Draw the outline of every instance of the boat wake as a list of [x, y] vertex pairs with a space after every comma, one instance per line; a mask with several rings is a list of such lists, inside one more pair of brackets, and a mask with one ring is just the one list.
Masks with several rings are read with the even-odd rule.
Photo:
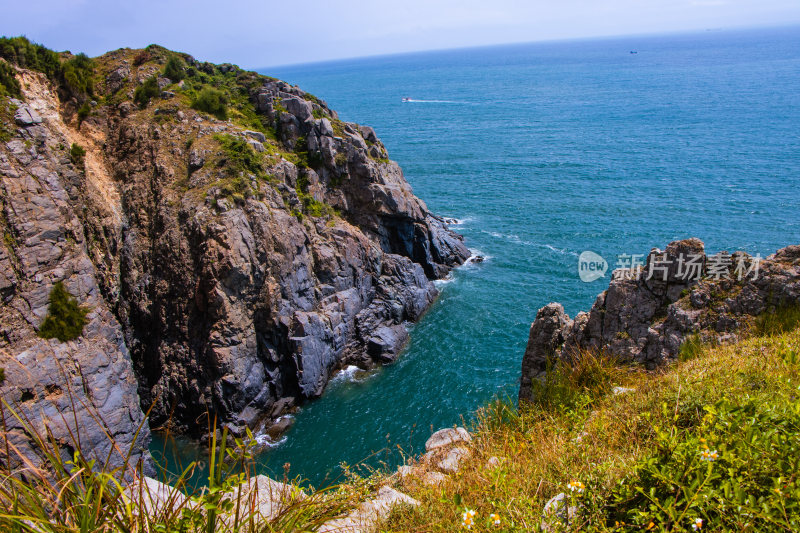
[[423, 99], [403, 98], [401, 102], [408, 103], [435, 103], [450, 104], [471, 105], [471, 102], [459, 101], [444, 100], [432, 99]]
[[505, 240], [520, 245], [547, 249], [557, 254], [578, 257], [578, 253], [568, 250], [556, 247], [550, 244], [544, 243], [538, 243], [521, 239], [517, 234], [505, 234], [484, 230], [482, 232], [496, 238]]

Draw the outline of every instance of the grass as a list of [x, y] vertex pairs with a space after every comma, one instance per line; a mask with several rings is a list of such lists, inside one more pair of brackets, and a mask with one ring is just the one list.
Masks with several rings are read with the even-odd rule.
[[[796, 531], [800, 526], [800, 407], [795, 399], [800, 385], [800, 331], [785, 329], [776, 334], [755, 336], [733, 345], [719, 346], [696, 344], [691, 358], [652, 373], [637, 367], [614, 368], [613, 362], [594, 352], [577, 356], [574, 369], [554, 368], [539, 389], [537, 399], [519, 410], [510, 402], [496, 401], [480, 411], [474, 432], [471, 459], [461, 471], [439, 486], [427, 486], [413, 479], [402, 482], [401, 488], [423, 503], [418, 509], [395, 511], [386, 531], [425, 532], [459, 530], [464, 510], [475, 510], [475, 531], [538, 531], [547, 500], [564, 491], [579, 510], [572, 523], [559, 526], [566, 531], [691, 531], [695, 519], [702, 519], [706, 531]], [[579, 481], [586, 489], [570, 493], [568, 483]], [[635, 390], [615, 396], [612, 386], [628, 387]], [[489, 523], [490, 514], [499, 514], [502, 523], [497, 527]], [[499, 467], [486, 466], [490, 457], [500, 458]], [[703, 452], [713, 460], [704, 462]]]
[[70, 148], [69, 155], [71, 161], [76, 168], [80, 170], [84, 170], [85, 164], [85, 159], [86, 153], [85, 149], [76, 143], [73, 143]]

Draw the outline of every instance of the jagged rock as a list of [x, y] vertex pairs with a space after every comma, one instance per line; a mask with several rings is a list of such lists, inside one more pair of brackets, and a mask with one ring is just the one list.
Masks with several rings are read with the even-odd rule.
[[463, 462], [469, 457], [470, 451], [467, 447], [459, 446], [449, 450], [436, 465], [440, 470], [451, 473], [455, 473], [459, 471]]
[[[623, 361], [636, 361], [650, 368], [677, 357], [683, 342], [689, 335], [698, 334], [718, 342], [732, 341], [735, 334], [767, 309], [800, 302], [800, 270], [797, 259], [797, 246], [788, 247], [759, 262], [740, 251], [730, 256], [723, 253], [712, 256], [705, 255], [703, 242], [695, 238], [670, 243], [664, 251], [652, 249], [643, 268], [640, 272], [617, 270], [607, 290], [599, 295], [589, 313], [580, 313], [571, 321], [559, 304], [550, 304], [540, 309], [531, 327], [528, 344], [522, 363], [519, 399], [525, 401], [532, 399], [532, 384], [556, 359], [569, 360], [573, 352], [580, 349], [601, 350]], [[709, 265], [723, 264], [716, 276], [709, 276]], [[695, 268], [707, 275], [702, 279], [694, 275]]]
[[468, 431], [462, 427], [457, 427], [455, 428], [446, 428], [439, 430], [432, 434], [430, 438], [426, 442], [425, 447], [427, 452], [430, 452], [434, 450], [460, 442], [471, 443], [471, 437]]
[[190, 172], [193, 172], [203, 167], [205, 163], [205, 159], [202, 153], [196, 150], [192, 150], [189, 155], [188, 166]]
[[[209, 410], [236, 432], [275, 420], [292, 405], [318, 396], [335, 370], [351, 364], [364, 368], [396, 358], [407, 338], [403, 323], [418, 319], [438, 295], [432, 280], [443, 277], [470, 255], [463, 242], [414, 195], [399, 166], [370, 160], [358, 125], [347, 125], [349, 136], [333, 138], [335, 112], [290, 84], [265, 78], [250, 92], [253, 105], [280, 133], [281, 144], [235, 124], [196, 115], [175, 98], [169, 107], [180, 120], [154, 125], [128, 100], [112, 108], [100, 103], [95, 112], [110, 119], [95, 121], [87, 147], [85, 172], [79, 174], [55, 146], [69, 146], [73, 132], [59, 119], [58, 97], [53, 94], [42, 125], [23, 129], [0, 148], [3, 206], [10, 233], [20, 238], [17, 249], [0, 253], [1, 326], [0, 353], [25, 354], [33, 368], [49, 373], [43, 361], [56, 360], [68, 368], [84, 364], [95, 373], [89, 394], [113, 426], [121, 448], [135, 446], [134, 460], [150, 461], [144, 450], [150, 434], [140, 405], [152, 409], [153, 424], [169, 421], [176, 431], [197, 435], [207, 430], [195, 422]], [[36, 337], [35, 327], [46, 313], [48, 288], [59, 279], [94, 310], [83, 340], [56, 348]], [[231, 180], [212, 138], [215, 132], [244, 137], [255, 143], [269, 143], [272, 157], [264, 158], [263, 179], [244, 173]], [[41, 408], [47, 385], [57, 385], [36, 375], [29, 385], [3, 361], [7, 375], [2, 395], [20, 400], [26, 387], [35, 395], [29, 413]], [[103, 64], [113, 73], [98, 88], [98, 102], [106, 102], [115, 80], [122, 86], [126, 69], [110, 55]], [[316, 143], [320, 158], [309, 152], [308, 168], [297, 168], [287, 150]], [[97, 435], [85, 439], [103, 453], [96, 427], [80, 418], [83, 430]], [[44, 77], [27, 89], [46, 96], [51, 89]], [[138, 68], [137, 79], [159, 74], [151, 67]], [[74, 375], [59, 386], [82, 390]], [[134, 443], [135, 427], [142, 422], [146, 426]], [[212, 65], [196, 65], [205, 72], [217, 72]], [[51, 138], [41, 144], [38, 129]]]
[[262, 143], [252, 139], [248, 139], [250, 140], [247, 140], [247, 144], [253, 148], [257, 153], [261, 153], [265, 151], [265, 147]]
[[570, 505], [569, 497], [564, 493], [560, 493], [549, 500], [545, 505], [540, 526], [541, 530], [546, 532], [555, 531], [561, 531], [572, 523], [577, 518], [578, 512], [578, 505]]
[[111, 71], [111, 72], [106, 79], [106, 83], [110, 91], [113, 93], [119, 90], [130, 76], [130, 68], [127, 64], [123, 64]]
[[557, 350], [564, 341], [562, 331], [569, 326], [570, 321], [561, 304], [552, 303], [545, 306], [538, 311], [536, 319], [531, 325], [528, 342], [523, 360], [523, 367], [520, 388], [520, 397], [529, 397], [531, 393], [532, 379], [537, 378], [545, 372], [555, 356]]
[[359, 507], [345, 517], [327, 522], [318, 529], [318, 533], [371, 533], [377, 531], [381, 521], [385, 520], [393, 508], [398, 505], [420, 506], [420, 502], [390, 487], [384, 486], [379, 489], [375, 497], [362, 503]]
[[378, 142], [377, 136], [373, 128], [369, 126], [359, 126], [359, 131], [363, 138], [367, 141], [374, 143]]
[[17, 124], [25, 127], [43, 123], [42, 119], [35, 110], [26, 105], [22, 105], [15, 111], [14, 117]]

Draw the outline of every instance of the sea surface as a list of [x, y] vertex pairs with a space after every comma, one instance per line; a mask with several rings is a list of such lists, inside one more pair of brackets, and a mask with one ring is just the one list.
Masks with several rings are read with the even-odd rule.
[[[514, 398], [529, 327], [538, 309], [550, 301], [560, 301], [571, 315], [590, 308], [597, 294], [606, 288], [609, 275], [591, 283], [581, 282], [577, 272], [577, 256], [586, 249], [601, 254], [613, 268], [620, 254], [644, 254], [677, 238], [700, 237], [711, 252], [741, 250], [765, 256], [790, 243], [800, 243], [800, 27], [531, 44], [398, 55], [262, 70], [323, 98], [345, 120], [373, 126], [415, 191], [434, 213], [459, 220], [454, 229], [464, 235], [466, 244], [487, 261], [460, 268], [438, 285], [442, 295], [420, 322], [410, 327], [411, 342], [397, 363], [362, 376], [347, 372], [334, 379], [320, 400], [304, 405], [282, 443], [257, 458], [265, 473], [282, 476], [286, 462], [289, 473], [320, 487], [338, 479], [341, 463], [393, 466], [405, 455], [421, 452], [432, 429], [470, 422], [476, 409], [494, 398]], [[185, 462], [203, 452], [181, 443], [168, 451]], [[152, 450], [160, 455], [163, 439], [156, 440]]]

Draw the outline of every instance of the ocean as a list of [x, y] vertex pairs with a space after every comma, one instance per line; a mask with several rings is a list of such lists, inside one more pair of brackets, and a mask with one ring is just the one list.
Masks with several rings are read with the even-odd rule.
[[[612, 270], [620, 255], [645, 254], [676, 239], [699, 237], [710, 252], [743, 250], [764, 257], [800, 238], [800, 27], [553, 42], [408, 54], [267, 69], [261, 72], [289, 81], [327, 101], [343, 120], [372, 125], [412, 186], [432, 212], [459, 220], [454, 229], [464, 235], [467, 246], [487, 260], [459, 268], [439, 286], [441, 297], [417, 324], [410, 326], [410, 345], [397, 362], [363, 376], [347, 372], [334, 379], [321, 399], [304, 405], [282, 443], [257, 458], [264, 473], [282, 476], [287, 462], [289, 473], [319, 487], [335, 481], [341, 473], [340, 464], [394, 467], [405, 456], [424, 451], [424, 442], [433, 430], [456, 424], [469, 424], [476, 409], [495, 398], [514, 398], [530, 324], [541, 306], [560, 301], [571, 315], [590, 308], [596, 296], [607, 287], [609, 274], [591, 283], [581, 282], [577, 269], [578, 254], [588, 249], [604, 257]], [[201, 451], [182, 445], [179, 452], [184, 462]]]

